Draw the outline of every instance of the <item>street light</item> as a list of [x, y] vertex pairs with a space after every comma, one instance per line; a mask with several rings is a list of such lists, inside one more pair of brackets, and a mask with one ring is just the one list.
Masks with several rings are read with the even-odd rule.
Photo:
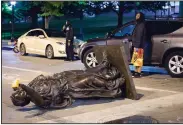
[[15, 6], [16, 5], [16, 1], [11, 1], [11, 3], [10, 1], [11, 5]]
[[12, 28], [11, 41], [12, 43], [14, 40], [14, 8], [16, 4], [16, 1], [12, 1], [10, 2], [12, 6]]

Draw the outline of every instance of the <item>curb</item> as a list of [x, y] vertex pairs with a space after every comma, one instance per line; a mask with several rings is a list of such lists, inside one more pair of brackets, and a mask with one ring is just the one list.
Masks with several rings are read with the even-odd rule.
[[13, 50], [14, 47], [12, 46], [2, 46], [2, 50]]
[[[142, 68], [142, 72], [153, 73], [155, 73], [167, 75], [168, 73], [165, 68], [158, 67], [152, 66], [143, 66]], [[133, 65], [129, 65], [130, 70], [133, 71], [135, 70]]]

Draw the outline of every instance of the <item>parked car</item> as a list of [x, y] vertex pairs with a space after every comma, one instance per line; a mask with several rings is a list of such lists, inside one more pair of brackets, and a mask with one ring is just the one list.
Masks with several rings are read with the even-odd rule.
[[[150, 65], [154, 64], [165, 67], [169, 73], [172, 77], [183, 77], [183, 21], [179, 20], [146, 20], [147, 34], [147, 42], [146, 46], [144, 50], [145, 51], [144, 56], [144, 64], [146, 65]], [[127, 55], [129, 60], [131, 59], [131, 55], [130, 51], [129, 42], [131, 39], [132, 34], [135, 26], [135, 22], [131, 21], [123, 25], [122, 27], [118, 28], [111, 32], [107, 33], [105, 37], [103, 38], [99, 38], [89, 39], [86, 44], [82, 45], [79, 52], [79, 56], [81, 60], [84, 64], [86, 68], [89, 68], [94, 67], [98, 65], [93, 48], [94, 46], [99, 45], [118, 45], [123, 44], [125, 47]]]
[[[48, 58], [50, 59], [56, 57], [66, 57], [65, 46], [65, 41], [66, 43], [65, 34], [64, 36], [63, 32], [60, 32], [52, 30], [34, 29], [32, 29], [24, 34], [20, 37], [18, 39], [17, 45], [21, 55], [23, 56], [28, 54], [28, 53], [44, 55]], [[74, 50], [75, 54], [78, 54], [79, 47], [80, 47], [83, 42], [84, 41], [74, 38]]]

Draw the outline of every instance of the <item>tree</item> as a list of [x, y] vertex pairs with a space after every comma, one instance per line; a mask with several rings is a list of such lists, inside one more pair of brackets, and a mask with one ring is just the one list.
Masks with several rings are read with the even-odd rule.
[[2, 15], [2, 19], [7, 19], [7, 18], [11, 19], [12, 14], [12, 10], [11, 9], [8, 5], [8, 2], [6, 2], [2, 1], [1, 7], [2, 11], [1, 9]]
[[14, 13], [20, 13], [18, 14], [22, 16], [20, 17], [25, 17], [30, 16], [32, 20], [31, 27], [32, 28], [37, 28], [38, 26], [38, 14], [41, 13], [41, 6], [42, 2], [40, 1], [18, 1], [16, 7], [17, 11]]
[[[76, 1], [68, 2], [70, 1], [65, 1], [63, 4], [63, 6], [61, 10], [62, 13], [67, 17], [79, 18], [82, 24], [82, 22], [84, 17], [83, 14], [84, 12], [88, 12], [90, 10], [86, 9], [88, 8], [88, 2], [86, 1]], [[84, 33], [83, 32], [83, 29], [81, 24], [80, 29], [80, 34]]]
[[162, 10], [163, 6], [168, 2], [164, 1], [142, 1], [138, 2], [130, 1], [100, 1], [95, 2], [91, 1], [94, 2], [90, 5], [94, 4], [95, 12], [96, 14], [104, 12], [111, 11], [111, 10], [117, 14], [118, 20], [118, 25], [116, 26], [120, 27], [123, 23], [123, 15], [125, 12], [129, 12], [135, 8], [136, 11], [134, 12], [137, 12], [137, 10], [144, 10], [151, 11], [155, 13], [155, 18], [156, 16], [156, 11], [158, 10]]
[[112, 11], [116, 13], [118, 18], [118, 22], [117, 26], [119, 27], [122, 26], [123, 22], [123, 16], [124, 12], [128, 12], [132, 10], [133, 8], [133, 2], [129, 1], [125, 2], [126, 1], [99, 1], [95, 2], [94, 0], [94, 2], [90, 4], [95, 9], [95, 13], [98, 14], [102, 13], [103, 12], [107, 12]]
[[153, 12], [155, 15], [155, 20], [156, 18], [156, 13], [158, 10], [162, 10], [163, 8], [163, 6], [165, 6], [167, 2], [165, 1], [141, 1], [143, 2], [139, 2], [137, 6], [137, 9], [140, 10], [145, 10]]
[[[11, 20], [12, 16], [12, 7], [10, 3], [11, 2], [6, 1], [2, 1], [1, 8], [2, 6], [2, 19], [6, 19]], [[21, 18], [22, 16], [22, 15], [19, 11], [19, 4], [17, 4], [15, 9], [14, 12], [14, 18], [17, 19]]]
[[31, 16], [32, 21], [31, 26], [31, 28], [37, 28], [38, 26], [38, 14], [39, 14], [44, 17], [42, 18], [45, 19], [45, 23], [44, 28], [49, 28], [49, 22], [52, 16], [60, 16], [62, 15], [59, 10], [60, 10], [60, 7], [62, 7], [62, 2], [58, 1], [54, 2], [56, 1], [20, 1], [17, 3], [21, 4], [18, 8], [17, 12], [21, 13], [24, 16]]
[[49, 23], [52, 17], [55, 16], [62, 16], [63, 15], [61, 11], [60, 10], [63, 6], [63, 2], [59, 1], [44, 1], [44, 2], [41, 8], [42, 14], [40, 15], [45, 17], [45, 29], [48, 29], [49, 27]]
[[125, 9], [127, 10], [129, 9], [125, 8], [125, 2], [121, 1], [119, 1], [117, 5], [119, 7], [118, 11], [115, 7], [114, 4], [110, 4], [111, 6], [112, 11], [113, 11], [117, 14], [118, 18], [118, 26], [117, 24], [118, 27], [122, 26], [123, 22], [123, 16]]

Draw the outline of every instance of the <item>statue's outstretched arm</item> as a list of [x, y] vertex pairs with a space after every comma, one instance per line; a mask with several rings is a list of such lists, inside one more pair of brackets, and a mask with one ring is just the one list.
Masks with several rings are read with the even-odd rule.
[[[56, 95], [61, 97], [60, 98], [58, 97], [59, 98], [56, 97], [55, 96], [54, 100], [51, 101], [53, 101], [51, 107], [51, 108], [56, 109], [64, 108], [65, 107], [70, 106], [73, 102], [73, 98], [71, 96], [67, 95]], [[58, 99], [60, 99], [61, 102], [62, 100], [62, 103], [58, 104], [54, 101], [56, 101], [56, 98]]]

